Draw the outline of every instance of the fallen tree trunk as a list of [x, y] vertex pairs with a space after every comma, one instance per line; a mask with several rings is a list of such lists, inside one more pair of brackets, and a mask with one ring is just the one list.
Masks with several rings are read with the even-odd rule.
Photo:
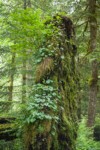
[[15, 133], [16, 131], [14, 122], [15, 118], [11, 118], [9, 117], [10, 118], [4, 117], [0, 117], [0, 140], [3, 140], [10, 141], [16, 138], [16, 134]]

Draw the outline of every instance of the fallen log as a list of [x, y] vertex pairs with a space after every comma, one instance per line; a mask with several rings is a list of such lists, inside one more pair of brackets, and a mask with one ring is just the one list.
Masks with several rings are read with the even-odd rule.
[[16, 134], [15, 131], [16, 133], [15, 123], [14, 122], [15, 118], [12, 118], [8, 117], [10, 118], [6, 117], [0, 117], [0, 140], [4, 140], [8, 141], [12, 140], [16, 138]]

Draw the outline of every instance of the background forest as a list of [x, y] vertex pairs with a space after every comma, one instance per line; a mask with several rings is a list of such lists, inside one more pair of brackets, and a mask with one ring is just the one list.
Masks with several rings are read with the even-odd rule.
[[[0, 0], [0, 150], [55, 150], [100, 150], [100, 68], [100, 4], [100, 0], [24, 0]], [[66, 38], [62, 31], [61, 31], [63, 27], [59, 25], [61, 22], [61, 16], [66, 16], [72, 20], [74, 26], [71, 30], [72, 36]], [[62, 104], [61, 98], [64, 100], [66, 95], [67, 95], [69, 102]], [[67, 78], [68, 79], [67, 83], [65, 82], [66, 78], [61, 72], [63, 72], [68, 75]], [[65, 84], [60, 88], [61, 83], [57, 80], [60, 80]], [[75, 51], [70, 53], [68, 50], [72, 50], [74, 46]], [[68, 46], [66, 54], [65, 55], [64, 48]], [[57, 19], [55, 27], [53, 22]], [[51, 136], [47, 136], [49, 132]], [[40, 139], [44, 139], [45, 143]], [[59, 49], [63, 51], [58, 52]], [[66, 131], [67, 135], [64, 135]], [[77, 46], [77, 53], [76, 51]]]

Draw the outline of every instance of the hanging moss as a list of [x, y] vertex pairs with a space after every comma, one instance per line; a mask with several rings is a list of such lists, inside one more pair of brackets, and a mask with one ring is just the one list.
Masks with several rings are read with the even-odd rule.
[[[40, 115], [43, 114], [42, 119], [38, 117], [37, 120], [34, 120], [32, 125], [32, 123], [27, 126], [27, 130], [25, 130], [25, 137], [24, 135], [25, 142], [27, 146], [26, 147], [27, 150], [75, 150], [75, 142], [77, 134], [77, 91], [78, 87], [77, 86], [78, 74], [76, 70], [75, 58], [76, 52], [76, 47], [74, 43], [75, 34], [73, 24], [70, 18], [65, 17], [67, 16], [62, 16], [57, 14], [57, 15], [53, 17], [54, 18], [50, 20], [45, 23], [46, 25], [51, 24], [55, 27], [53, 28], [54, 32], [55, 33], [51, 36], [47, 38], [47, 44], [45, 44], [46, 48], [47, 46], [48, 54], [47, 58], [44, 57], [43, 61], [37, 64], [36, 74], [35, 81], [36, 84], [40, 83], [44, 86], [49, 87], [49, 90], [46, 91], [46, 93], [40, 92], [38, 91], [34, 93], [40, 95], [38, 96], [41, 100], [38, 105], [37, 104], [37, 100], [36, 102], [33, 98], [33, 104], [38, 106], [38, 107]], [[52, 105], [49, 103], [47, 106], [48, 98], [47, 96], [51, 94], [52, 95], [54, 92], [55, 96], [51, 96], [51, 99], [49, 96], [51, 103], [52, 101]], [[53, 55], [48, 55], [50, 54], [53, 49]], [[43, 94], [46, 94], [45, 99], [44, 101], [44, 98]], [[56, 106], [56, 111], [54, 111], [54, 106]], [[48, 83], [52, 80], [54, 82], [50, 83]], [[61, 95], [58, 98], [57, 95]], [[50, 91], [50, 87], [52, 87], [51, 89]], [[50, 86], [47, 85], [50, 84]], [[34, 114], [34, 109], [33, 112]]]

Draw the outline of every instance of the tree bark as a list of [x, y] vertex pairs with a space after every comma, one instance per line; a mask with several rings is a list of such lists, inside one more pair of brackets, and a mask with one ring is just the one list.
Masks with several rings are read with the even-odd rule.
[[[48, 106], [41, 109], [40, 107], [39, 112], [46, 114], [53, 116], [58, 115], [59, 121], [56, 122], [54, 119], [48, 120], [49, 119], [40, 120], [36, 120], [36, 123], [30, 124], [26, 127], [26, 131], [24, 136], [25, 142], [25, 146], [26, 150], [75, 150], [75, 142], [77, 134], [77, 94], [78, 77], [76, 69], [75, 60], [76, 50], [76, 46], [72, 44], [71, 43], [70, 41], [74, 35], [73, 30], [73, 26], [72, 21], [68, 18], [64, 16], [60, 16], [57, 18], [61, 17], [61, 22], [55, 17], [53, 21], [55, 26], [60, 27], [61, 31], [61, 33], [57, 36], [53, 35], [50, 39], [50, 44], [52, 41], [52, 49], [56, 50], [55, 51], [55, 55], [52, 57], [44, 58], [44, 60], [37, 66], [36, 73], [36, 83], [38, 87], [38, 83], [39, 83], [45, 86], [44, 80], [45, 81], [49, 79], [54, 81], [52, 86], [57, 89], [57, 95], [61, 95], [61, 101], [57, 101], [56, 104], [55, 104], [58, 109], [58, 113], [56, 115], [51, 108], [49, 110]], [[43, 127], [43, 132], [37, 130], [39, 127]], [[56, 101], [57, 97], [56, 96], [56, 100], [51, 98], [51, 101]], [[39, 94], [39, 91], [37, 91], [37, 94]], [[51, 96], [52, 94], [52, 90], [50, 94]], [[41, 92], [41, 97], [43, 96]], [[34, 97], [33, 100], [34, 102]]]
[[[26, 60], [23, 60], [23, 65], [22, 70], [23, 68], [22, 73], [22, 103], [25, 103], [26, 99], [26, 81], [27, 83], [26, 79], [27, 81], [26, 76], [26, 68], [27, 70], [26, 65]], [[25, 57], [25, 59], [26, 59], [26, 58]]]
[[[9, 92], [8, 98], [8, 102], [12, 102], [13, 100], [13, 92], [14, 84], [13, 86], [14, 82], [14, 78], [15, 64], [15, 53], [12, 53], [11, 67], [11, 68], [10, 72], [11, 70], [10, 75], [10, 84], [8, 88]], [[11, 109], [11, 103], [9, 104], [8, 104], [7, 108], [8, 106], [7, 110], [10, 109]], [[9, 107], [10, 107], [10, 108], [9, 109]]]
[[98, 84], [98, 64], [97, 60], [94, 60], [91, 65], [92, 67], [92, 78], [90, 82], [90, 88], [89, 97], [88, 112], [88, 119], [87, 124], [89, 127], [93, 127], [95, 122], [96, 107], [97, 97], [98, 87], [97, 82]]
[[15, 53], [12, 54], [12, 55], [11, 68], [12, 66], [11, 70], [10, 81], [9, 92], [9, 96], [8, 101], [12, 101], [13, 93], [13, 87], [14, 77], [15, 63]]
[[24, 0], [23, 3], [23, 8], [26, 9], [27, 7], [27, 0]]
[[[97, 90], [98, 74], [98, 63], [96, 59], [92, 61], [91, 65], [91, 69], [92, 73], [90, 83], [89, 101], [88, 108], [88, 119], [87, 124], [90, 128], [91, 127], [94, 125], [95, 119], [96, 106], [97, 96]], [[96, 0], [90, 0], [88, 1], [89, 3], [89, 17], [90, 33], [90, 46], [89, 51], [91, 52], [95, 52], [96, 48], [97, 40], [96, 42], [97, 34], [97, 25], [96, 10]]]

